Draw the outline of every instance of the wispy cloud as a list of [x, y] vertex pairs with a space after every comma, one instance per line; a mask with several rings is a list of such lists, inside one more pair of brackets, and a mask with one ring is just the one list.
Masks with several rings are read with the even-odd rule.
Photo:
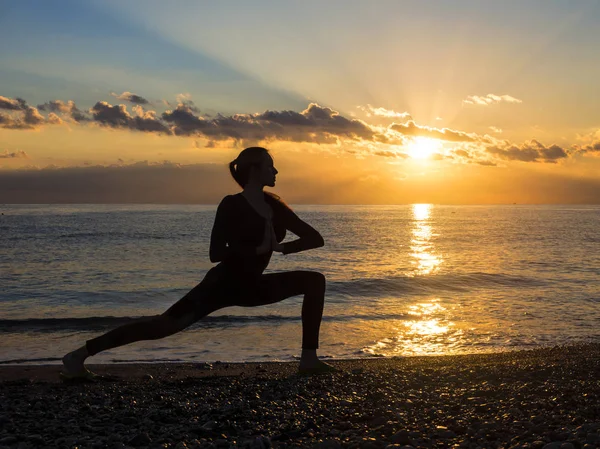
[[461, 142], [488, 142], [489, 139], [475, 134], [454, 130], [447, 128], [442, 128], [442, 129], [418, 125], [414, 121], [410, 121], [405, 124], [394, 124], [389, 128], [403, 135], [410, 136], [417, 136], [428, 137], [446, 141]]
[[557, 145], [546, 146], [536, 140], [532, 140], [519, 146], [509, 145], [502, 147], [494, 146], [486, 148], [486, 152], [500, 159], [525, 162], [539, 162], [556, 163], [558, 160], [567, 158], [569, 155], [567, 151], [561, 147]]
[[133, 93], [126, 91], [121, 94], [118, 94], [114, 92], [111, 92], [111, 95], [121, 100], [127, 101], [134, 104], [144, 105], [145, 104], [149, 104], [149, 101], [143, 97]]
[[29, 158], [28, 154], [24, 151], [20, 150], [18, 150], [14, 152], [9, 152], [5, 150], [5, 152], [4, 153], [0, 153], [0, 159], [9, 159], [20, 158], [29, 159]]
[[574, 145], [573, 148], [577, 151], [581, 152], [582, 153], [587, 153], [596, 154], [600, 155], [600, 141], [599, 141], [584, 145]]
[[391, 118], [395, 119], [408, 120], [412, 119], [410, 113], [406, 112], [399, 112], [392, 110], [386, 109], [382, 107], [378, 107], [376, 108], [369, 104], [365, 106], [357, 106], [357, 108], [365, 112], [367, 117], [375, 116], [380, 117]]
[[509, 95], [501, 95], [489, 94], [485, 96], [469, 96], [463, 100], [463, 104], [474, 105], [481, 105], [486, 106], [494, 104], [503, 103], [516, 103], [514, 104], [522, 103], [522, 100], [516, 98]]

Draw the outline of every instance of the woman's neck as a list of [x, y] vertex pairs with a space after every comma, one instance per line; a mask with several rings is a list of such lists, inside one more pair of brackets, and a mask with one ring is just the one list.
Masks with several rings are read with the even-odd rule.
[[264, 195], [263, 190], [263, 186], [259, 184], [250, 182], [248, 182], [245, 186], [243, 190], [243, 195], [249, 198], [257, 198], [255, 199], [263, 198]]

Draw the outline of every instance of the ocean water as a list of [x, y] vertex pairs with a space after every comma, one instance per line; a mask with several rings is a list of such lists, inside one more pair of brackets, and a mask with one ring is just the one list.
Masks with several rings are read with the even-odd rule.
[[[600, 341], [600, 206], [446, 206], [420, 204], [400, 206], [296, 206], [295, 211], [322, 233], [326, 247], [287, 256], [275, 254], [267, 271], [310, 269], [325, 273], [328, 282], [319, 354], [333, 358], [454, 354], [504, 351], [578, 342]], [[136, 317], [162, 313], [203, 278], [212, 265], [208, 259], [208, 245], [216, 206], [152, 205], [3, 205], [0, 217], [0, 363], [58, 363], [62, 355], [94, 337]], [[95, 363], [145, 361], [232, 361], [293, 360], [300, 354], [302, 297], [294, 297], [277, 304], [262, 307], [222, 309], [180, 333], [161, 340], [136, 343], [99, 354], [90, 360]]]

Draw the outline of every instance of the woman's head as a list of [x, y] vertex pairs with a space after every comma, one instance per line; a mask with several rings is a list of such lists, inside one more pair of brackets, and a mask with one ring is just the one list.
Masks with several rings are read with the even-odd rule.
[[231, 174], [237, 183], [243, 188], [250, 182], [256, 183], [261, 186], [268, 186], [273, 187], [275, 184], [275, 176], [278, 172], [273, 165], [273, 160], [267, 149], [260, 147], [250, 147], [243, 150], [234, 161], [230, 162], [229, 166]]

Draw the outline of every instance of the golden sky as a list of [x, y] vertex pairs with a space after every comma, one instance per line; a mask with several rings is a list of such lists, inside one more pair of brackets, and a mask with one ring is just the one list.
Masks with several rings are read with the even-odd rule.
[[291, 203], [334, 204], [396, 204], [430, 202], [443, 204], [600, 203], [600, 93], [596, 87], [600, 69], [594, 42], [600, 42], [598, 1], [560, 2], [469, 2], [275, 2], [206, 4], [202, 2], [104, 1], [41, 3], [28, 0], [10, 6], [0, 13], [0, 39], [8, 43], [0, 52], [0, 202], [118, 202], [215, 203], [236, 189], [225, 166], [244, 146], [261, 145], [270, 149], [280, 172], [275, 190]]

